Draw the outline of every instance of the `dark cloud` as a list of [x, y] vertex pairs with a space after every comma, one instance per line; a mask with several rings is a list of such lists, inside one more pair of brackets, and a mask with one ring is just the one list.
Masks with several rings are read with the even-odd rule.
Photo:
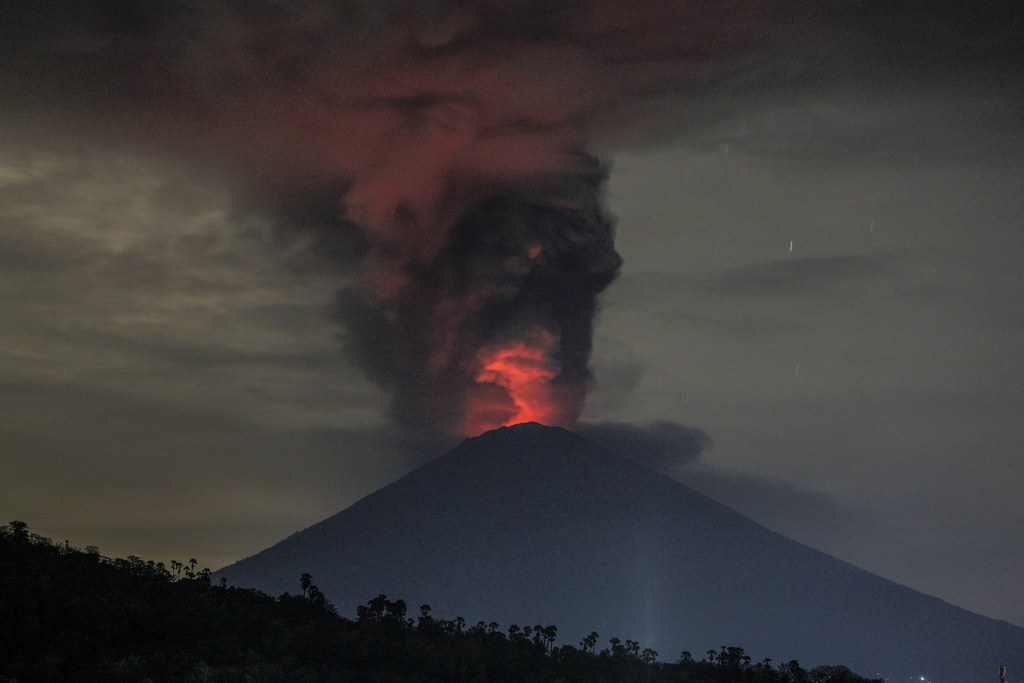
[[581, 423], [575, 427], [576, 433], [614, 452], [628, 457], [657, 471], [666, 472], [679, 465], [696, 460], [712, 445], [711, 437], [703, 430], [668, 421], [657, 421], [648, 423], [636, 424], [621, 422], [611, 422]]
[[[18, 11], [11, 40], [0, 52], [9, 118], [23, 123], [27, 111], [51, 115], [88, 135], [116, 136], [126, 144], [164, 150], [227, 171], [253, 205], [264, 205], [280, 224], [312, 234], [312, 249], [350, 271], [358, 261], [358, 284], [342, 292], [336, 309], [352, 356], [393, 399], [392, 414], [401, 425], [417, 432], [470, 433], [524, 418], [571, 426], [578, 415], [591, 380], [589, 366], [597, 295], [614, 279], [620, 262], [602, 200], [603, 168], [586, 151], [594, 138], [637, 123], [622, 115], [667, 92], [704, 88], [718, 79], [750, 69], [779, 37], [773, 31], [789, 11], [742, 0], [713, 8], [659, 1], [639, 8], [614, 0], [597, 3], [456, 4], [219, 2], [184, 5], [107, 3], [68, 7], [56, 2]], [[513, 368], [487, 360], [514, 350]], [[523, 389], [517, 385], [526, 368], [535, 375]]]
[[[394, 392], [393, 410], [400, 424], [414, 426], [418, 432], [455, 431], [466, 418], [467, 404], [480, 401], [474, 381], [480, 349], [506, 340], [529, 339], [538, 328], [558, 334], [558, 348], [550, 352], [560, 368], [555, 384], [568, 413], [547, 415], [559, 424], [571, 424], [578, 414], [590, 380], [589, 362], [593, 321], [599, 293], [615, 278], [621, 260], [614, 249], [612, 229], [597, 200], [602, 176], [596, 172], [591, 178], [566, 178], [556, 195], [548, 191], [497, 196], [468, 212], [455, 227], [451, 240], [435, 258], [430, 268], [408, 272], [405, 293], [390, 303], [371, 300], [361, 291], [345, 292], [340, 300], [337, 314], [346, 327], [346, 346], [377, 382]], [[500, 396], [495, 399], [496, 410], [505, 410]]]
[[[5, 96], [4, 119], [24, 127], [63, 125], [90, 137], [179, 156], [229, 175], [243, 204], [267, 212], [279, 225], [278, 241], [296, 269], [315, 267], [296, 256], [287, 233], [301, 232], [310, 251], [354, 276], [335, 308], [351, 357], [393, 398], [391, 412], [399, 424], [415, 432], [466, 433], [525, 418], [572, 425], [591, 383], [589, 364], [597, 297], [618, 272], [611, 220], [603, 206], [603, 169], [589, 151], [631, 137], [719, 135], [746, 105], [772, 109], [767, 95], [810, 98], [858, 90], [866, 73], [874, 78], [890, 60], [901, 65], [895, 80], [927, 86], [937, 54], [940, 65], [1005, 79], [1003, 63], [1019, 57], [1020, 49], [999, 39], [1006, 10], [988, 7], [973, 13], [903, 2], [891, 14], [870, 3], [730, 0], [726, 3], [649, 2], [530, 3], [270, 2], [128, 3], [112, 0], [102, 3], [43, 2], [16, 8], [0, 37], [0, 84]], [[855, 275], [865, 264], [845, 256], [831, 261], [794, 260], [707, 284], [727, 291], [769, 291]], [[529, 410], [507, 371], [494, 371], [488, 357], [524, 347], [538, 379], [530, 401], [548, 404], [544, 411]], [[981, 56], [951, 29], [965, 20], [988, 41]]]
[[1024, 14], [1016, 3], [997, 0], [966, 5], [954, 0], [898, 0], [894, 2], [840, 2], [834, 4], [826, 18], [838, 43], [831, 48], [847, 58], [843, 61], [846, 69], [871, 83], [872, 87], [888, 87], [892, 92], [904, 89], [910, 83], [920, 83], [942, 88], [968, 84], [982, 74], [988, 86], [1012, 86], [1018, 95], [1022, 92], [1018, 75], [1024, 62], [1024, 46], [1014, 38], [1024, 27]]

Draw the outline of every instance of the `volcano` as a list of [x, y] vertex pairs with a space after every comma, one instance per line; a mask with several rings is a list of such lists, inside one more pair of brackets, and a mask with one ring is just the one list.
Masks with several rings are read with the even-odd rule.
[[463, 441], [456, 449], [355, 503], [347, 509], [215, 574], [233, 585], [256, 588], [270, 593], [295, 592], [305, 571], [343, 613], [379, 594], [406, 600], [412, 611], [425, 602], [441, 617], [524, 625], [555, 624], [562, 641], [574, 644], [594, 629], [602, 638], [634, 639], [672, 661], [685, 649], [698, 653], [727, 644], [742, 646], [753, 658], [798, 659], [803, 665], [844, 664], [865, 676], [938, 681], [991, 680], [1000, 665], [1008, 666], [1014, 681], [1024, 668], [1024, 628], [978, 615], [885, 579], [779, 535], [711, 499], [566, 430], [530, 423], [497, 429]]

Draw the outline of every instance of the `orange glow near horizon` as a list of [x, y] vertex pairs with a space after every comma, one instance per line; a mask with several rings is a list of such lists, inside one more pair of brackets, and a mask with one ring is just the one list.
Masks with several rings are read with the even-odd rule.
[[478, 353], [479, 370], [473, 378], [477, 385], [468, 398], [462, 432], [470, 437], [491, 429], [531, 421], [554, 426], [569, 426], [568, 411], [559, 393], [551, 383], [562, 371], [552, 354], [557, 348], [559, 338], [542, 328], [537, 328], [527, 340], [517, 340], [503, 345], [486, 347]]

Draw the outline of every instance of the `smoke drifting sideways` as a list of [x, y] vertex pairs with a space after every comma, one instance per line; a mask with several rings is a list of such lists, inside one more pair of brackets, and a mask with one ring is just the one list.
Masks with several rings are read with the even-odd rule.
[[[315, 244], [347, 245], [329, 255], [340, 267], [356, 269], [355, 285], [339, 293], [334, 311], [352, 358], [392, 397], [392, 417], [411, 434], [472, 435], [493, 427], [529, 420], [571, 428], [579, 416], [592, 378], [588, 365], [598, 296], [614, 279], [621, 264], [602, 196], [605, 169], [588, 151], [596, 141], [679, 123], [681, 94], [712, 93], [732, 76], [757, 68], [778, 41], [783, 2], [768, 10], [757, 0], [628, 2], [624, 0], [476, 2], [206, 0], [176, 3], [138, 3], [115, 0], [92, 4], [42, 0], [16, 7], [0, 34], [5, 120], [64, 127], [106, 142], [172, 154], [227, 173], [249, 202], [328, 234]], [[324, 195], [336, 190], [333, 210], [324, 211]]]
[[712, 438], [701, 429], [670, 421], [658, 421], [649, 423], [635, 424], [619, 422], [579, 423], [574, 430], [582, 436], [601, 445], [611, 451], [630, 458], [651, 469], [663, 474], [672, 475], [678, 467], [698, 460], [703, 453], [712, 447]]

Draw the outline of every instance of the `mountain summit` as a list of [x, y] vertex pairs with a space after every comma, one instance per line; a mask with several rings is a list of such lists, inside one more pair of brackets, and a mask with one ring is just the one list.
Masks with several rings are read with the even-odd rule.
[[295, 591], [300, 573], [309, 572], [323, 591], [343, 612], [380, 593], [406, 600], [413, 609], [428, 602], [437, 615], [524, 625], [556, 624], [563, 639], [574, 643], [593, 630], [607, 637], [632, 638], [674, 660], [684, 648], [699, 652], [725, 644], [743, 646], [754, 658], [799, 659], [803, 665], [845, 664], [864, 676], [880, 674], [896, 681], [912, 675], [936, 682], [991, 679], [1000, 665], [1008, 666], [1015, 681], [1024, 670], [1024, 628], [980, 616], [872, 574], [774, 533], [707, 497], [563, 429], [527, 423], [486, 432], [327, 519], [217, 573], [231, 584], [274, 592]]

